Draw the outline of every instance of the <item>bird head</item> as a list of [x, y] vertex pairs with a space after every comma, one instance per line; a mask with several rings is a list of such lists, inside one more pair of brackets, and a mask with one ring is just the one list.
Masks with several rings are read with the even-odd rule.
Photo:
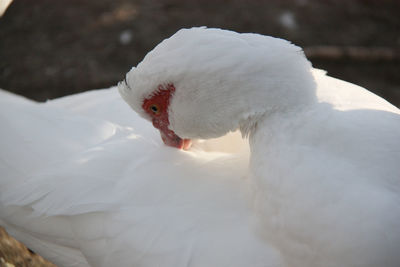
[[190, 147], [190, 140], [199, 138], [204, 139], [220, 137], [231, 131], [241, 129], [243, 135], [247, 135], [255, 125], [255, 119], [267, 113], [286, 108], [297, 102], [301, 102], [302, 98], [288, 91], [297, 91], [312, 84], [310, 72], [311, 65], [306, 59], [301, 49], [284, 40], [255, 34], [240, 34], [235, 32], [201, 27], [181, 30], [155, 47], [139, 64], [128, 72], [124, 80], [118, 86], [121, 96], [139, 115], [151, 121], [154, 127], [158, 129], [165, 144], [174, 147], [186, 149]]

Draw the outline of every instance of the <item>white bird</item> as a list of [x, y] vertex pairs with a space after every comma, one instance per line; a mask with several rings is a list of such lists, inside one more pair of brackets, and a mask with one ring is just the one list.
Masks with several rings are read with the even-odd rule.
[[[119, 85], [119, 91], [127, 103], [139, 114], [159, 129], [165, 144], [188, 150], [184, 151], [161, 146], [150, 126], [123, 108], [110, 90], [84, 94], [40, 105], [9, 97], [0, 106], [4, 111], [0, 117], [3, 130], [1, 142], [0, 170], [3, 178], [0, 182], [0, 217], [5, 228], [35, 250], [61, 265], [124, 266], [379, 266], [400, 267], [400, 167], [400, 111], [388, 102], [358, 86], [326, 76], [324, 72], [313, 69], [300, 48], [284, 40], [253, 34], [241, 34], [217, 29], [193, 28], [181, 30], [151, 51], [137, 67], [132, 69]], [[220, 137], [238, 129], [249, 139], [250, 153], [239, 140], [216, 139], [208, 148], [223, 141], [224, 145], [219, 152], [206, 150], [207, 142], [198, 142], [190, 149], [191, 139]], [[228, 151], [225, 145], [231, 143], [239, 148]]]

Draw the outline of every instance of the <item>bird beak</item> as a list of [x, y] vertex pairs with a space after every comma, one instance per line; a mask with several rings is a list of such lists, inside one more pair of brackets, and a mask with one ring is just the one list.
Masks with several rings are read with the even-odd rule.
[[190, 139], [183, 139], [177, 135], [175, 133], [173, 130], [169, 129], [169, 123], [168, 114], [166, 113], [162, 113], [152, 119], [152, 123], [154, 127], [160, 131], [161, 138], [166, 145], [180, 149], [188, 150], [191, 146], [192, 143]]
[[190, 148], [192, 143], [190, 139], [182, 139], [171, 130], [167, 129], [159, 129], [160, 131], [161, 138], [163, 141], [165, 145], [166, 145], [180, 149], [187, 150]]

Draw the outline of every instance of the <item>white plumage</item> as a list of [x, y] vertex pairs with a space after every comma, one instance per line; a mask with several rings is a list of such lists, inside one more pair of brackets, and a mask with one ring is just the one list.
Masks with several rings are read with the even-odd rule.
[[142, 109], [142, 101], [155, 93], [159, 85], [172, 83], [176, 89], [168, 109], [170, 129], [183, 138], [214, 138], [239, 128], [249, 139], [250, 147], [236, 135], [208, 141], [198, 141], [190, 151], [182, 151], [164, 146], [157, 133], [150, 124], [130, 111], [113, 89], [91, 92], [38, 104], [2, 92], [0, 102], [2, 131], [0, 141], [0, 222], [8, 231], [33, 249], [58, 264], [66, 266], [246, 266], [400, 266], [400, 167], [400, 113], [398, 109], [379, 97], [358, 86], [326, 76], [324, 72], [312, 69], [299, 48], [283, 40], [252, 34], [241, 34], [215, 29], [195, 28], [180, 31], [159, 45], [136, 67], [127, 74], [126, 83], [120, 83], [119, 91], [131, 107], [146, 119], [151, 119]]
[[39, 104], [1, 92], [1, 121], [2, 125], [1, 152], [1, 224], [13, 235], [34, 250], [60, 266], [152, 266], [263, 266], [277, 261], [276, 253], [252, 231], [253, 216], [248, 206], [247, 197], [248, 181], [245, 177], [248, 160], [248, 147], [237, 134], [225, 137], [230, 142], [235, 141], [237, 147], [224, 147], [224, 140], [201, 141], [195, 144], [191, 151], [185, 152], [164, 146], [158, 134], [151, 125], [129, 110], [117, 93], [116, 88], [85, 93]]

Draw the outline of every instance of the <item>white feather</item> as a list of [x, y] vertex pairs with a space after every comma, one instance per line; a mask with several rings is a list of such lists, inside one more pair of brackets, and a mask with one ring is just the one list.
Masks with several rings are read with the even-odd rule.
[[138, 104], [157, 88], [157, 84], [174, 83], [176, 88], [169, 110], [170, 129], [182, 138], [206, 138], [217, 137], [239, 128], [244, 136], [249, 136], [251, 155], [249, 172], [253, 186], [254, 204], [259, 222], [259, 228], [266, 241], [278, 248], [288, 266], [400, 266], [400, 228], [396, 226], [400, 220], [400, 111], [388, 102], [358, 86], [326, 76], [323, 71], [313, 69], [300, 49], [284, 40], [253, 34], [242, 34], [216, 29], [194, 28], [182, 30], [160, 44], [134, 69], [127, 74], [127, 85], [120, 84], [120, 92], [129, 105], [140, 114], [144, 112]]
[[[2, 99], [1, 107], [4, 115], [0, 117], [3, 128], [1, 142], [0, 164], [1, 168], [0, 211], [1, 224], [12, 234], [31, 248], [61, 266], [196, 266], [278, 266], [278, 253], [252, 231], [253, 216], [248, 205], [246, 170], [248, 159], [248, 145], [240, 139], [240, 135], [226, 137], [227, 143], [223, 140], [198, 141], [188, 153], [164, 146], [156, 130], [148, 123], [130, 111], [122, 101], [115, 89], [95, 91], [38, 104], [11, 96]], [[20, 143], [28, 137], [30, 142]]]
[[400, 167], [400, 111], [388, 102], [358, 86], [326, 76], [324, 72], [313, 69], [300, 49], [286, 41], [254, 34], [241, 34], [215, 29], [195, 28], [180, 31], [160, 44], [126, 75], [126, 82], [119, 83], [119, 91], [128, 104], [144, 118], [148, 119], [141, 107], [143, 99], [154, 93], [159, 84], [173, 83], [176, 88], [169, 109], [170, 128], [182, 137], [218, 137], [236, 129], [249, 136], [250, 147], [235, 135], [209, 141], [197, 141], [193, 149], [187, 152], [165, 147], [152, 125], [129, 111], [119, 98], [115, 89], [96, 91], [38, 104], [2, 93], [0, 123], [2, 127], [0, 142], [0, 220], [6, 228], [33, 249], [61, 265], [122, 266], [248, 266], [355, 267], [400, 267]]

